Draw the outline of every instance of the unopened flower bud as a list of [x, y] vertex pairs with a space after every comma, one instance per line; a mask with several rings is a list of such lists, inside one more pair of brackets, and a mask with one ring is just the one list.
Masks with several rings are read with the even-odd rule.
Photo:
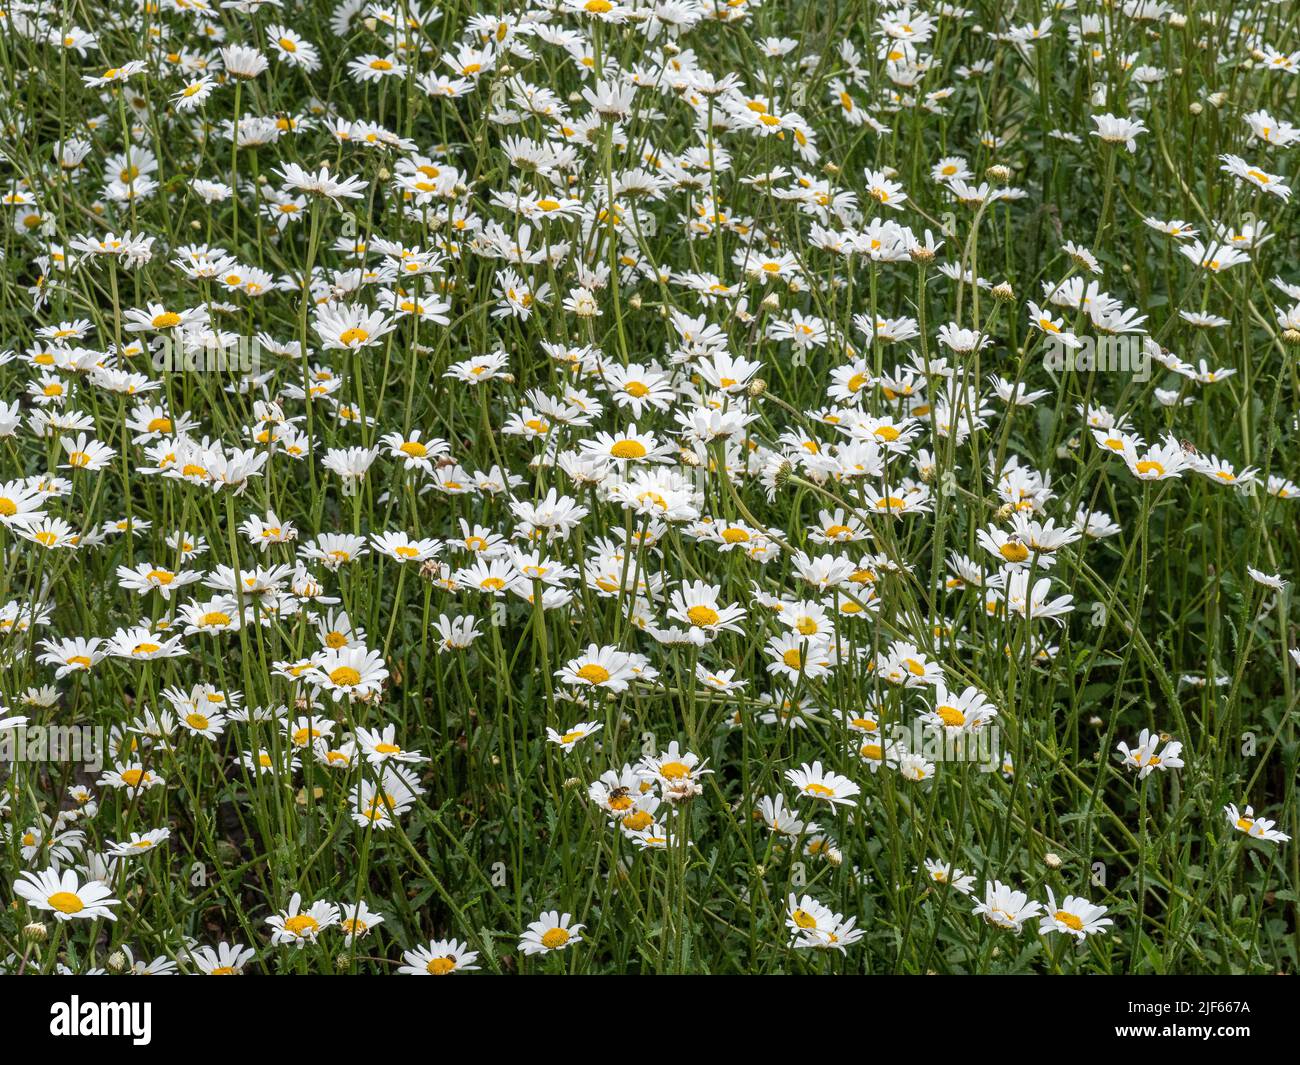
[[1012, 286], [1007, 282], [1001, 282], [993, 287], [991, 291], [992, 296], [998, 301], [1007, 303], [1014, 302], [1016, 297]]

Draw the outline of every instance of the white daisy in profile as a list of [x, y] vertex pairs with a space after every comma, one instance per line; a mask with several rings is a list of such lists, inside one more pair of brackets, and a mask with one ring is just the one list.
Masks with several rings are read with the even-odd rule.
[[1046, 911], [1039, 924], [1039, 934], [1062, 932], [1082, 941], [1089, 935], [1101, 933], [1114, 922], [1105, 916], [1107, 907], [1092, 904], [1083, 898], [1067, 895], [1058, 908], [1053, 891], [1049, 886], [1047, 890], [1048, 900]]
[[404, 951], [402, 959], [404, 963], [396, 970], [398, 974], [444, 976], [460, 971], [476, 970], [480, 967], [473, 963], [478, 959], [478, 952], [468, 950], [466, 945], [455, 939], [445, 940], [433, 940], [427, 945]]
[[1290, 583], [1279, 574], [1268, 574], [1247, 565], [1247, 573], [1253, 581], [1265, 587], [1276, 590], [1284, 590]]
[[555, 675], [563, 684], [605, 689], [615, 693], [625, 691], [634, 676], [632, 655], [618, 650], [615, 646], [601, 646], [590, 644], [585, 654], [569, 660], [563, 668], [556, 671]]
[[556, 911], [547, 911], [542, 913], [537, 921], [531, 922], [520, 938], [518, 947], [525, 955], [546, 954], [565, 949], [581, 941], [579, 934], [584, 924], [571, 924], [572, 916], [568, 913], [560, 913]]
[[357, 745], [370, 763], [376, 765], [388, 762], [419, 763], [429, 760], [420, 751], [403, 749], [396, 741], [396, 725], [388, 724], [381, 729], [372, 730], [359, 726], [356, 731]]
[[108, 853], [114, 857], [130, 857], [145, 854], [162, 844], [170, 837], [170, 830], [166, 828], [159, 828], [144, 833], [132, 832], [127, 840], [120, 842], [108, 842], [107, 847]]
[[119, 900], [113, 897], [109, 887], [97, 880], [89, 880], [84, 884], [79, 883], [76, 873], [70, 870], [58, 871], [52, 868], [39, 873], [23, 871], [13, 886], [14, 893], [35, 909], [52, 912], [57, 921], [67, 921], [75, 918], [117, 920], [111, 908], [119, 904]]
[[241, 944], [232, 944], [222, 941], [215, 948], [210, 946], [200, 946], [188, 951], [188, 962], [195, 966], [201, 975], [222, 976], [242, 975], [245, 967], [255, 956], [255, 951]]
[[573, 750], [577, 743], [601, 729], [603, 725], [596, 722], [581, 722], [562, 733], [550, 727], [546, 728], [547, 737], [549, 741], [558, 745], [567, 753]]
[[1256, 817], [1252, 807], [1248, 805], [1240, 812], [1235, 804], [1229, 804], [1223, 808], [1229, 824], [1235, 829], [1253, 838], [1276, 843], [1288, 842], [1291, 837], [1274, 829], [1275, 821]]
[[798, 899], [792, 892], [788, 898], [786, 924], [793, 936], [828, 933], [833, 929], [835, 916], [829, 908], [820, 903], [807, 893]]
[[997, 880], [986, 884], [984, 900], [976, 903], [973, 913], [984, 917], [990, 924], [1019, 934], [1025, 922], [1041, 913], [1042, 907], [1040, 903], [1029, 900], [1026, 893], [1014, 890]]
[[663, 753], [652, 756], [645, 756], [637, 766], [636, 772], [642, 779], [659, 783], [664, 788], [670, 790], [692, 782], [698, 783], [698, 777], [713, 772], [704, 768], [705, 763], [693, 752], [681, 750], [678, 743], [674, 739]]
[[357, 939], [364, 937], [385, 920], [383, 915], [371, 910], [364, 899], [354, 904], [345, 904], [341, 907], [340, 926], [344, 933], [344, 943], [350, 945]]
[[798, 769], [787, 770], [785, 776], [804, 796], [828, 803], [833, 806], [839, 805], [856, 806], [856, 801], [852, 798], [861, 792], [859, 786], [844, 776], [830, 771], [824, 771], [820, 761], [814, 761], [811, 766], [805, 763]]
[[969, 874], [949, 863], [927, 858], [924, 863], [925, 871], [931, 881], [936, 884], [946, 885], [963, 894], [969, 895], [973, 891], [974, 881], [974, 876]]

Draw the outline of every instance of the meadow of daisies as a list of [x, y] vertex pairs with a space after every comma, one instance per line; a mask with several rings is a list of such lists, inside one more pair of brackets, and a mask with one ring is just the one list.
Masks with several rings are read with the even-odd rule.
[[1300, 157], [1300, 7], [1287, 2], [742, 0], [0, 0], [0, 696], [0, 971], [12, 973], [1274, 973], [1300, 965], [1296, 574], [1300, 560], [1300, 238], [1291, 196]]

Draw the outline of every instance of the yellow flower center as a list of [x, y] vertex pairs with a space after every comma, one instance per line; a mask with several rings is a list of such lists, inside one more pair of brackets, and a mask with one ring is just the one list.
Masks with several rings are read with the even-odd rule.
[[[556, 949], [564, 946], [570, 940], [570, 933], [562, 928], [552, 928], [542, 935], [540, 943], [548, 949]], [[589, 0], [589, 3], [607, 3], [607, 0]]]
[[316, 931], [319, 927], [318, 922], [308, 914], [298, 914], [286, 919], [284, 923], [285, 929], [300, 937], [306, 933]]
[[644, 457], [647, 453], [647, 449], [640, 443], [634, 440], [620, 440], [611, 447], [610, 454], [617, 459], [636, 459]]
[[715, 625], [719, 622], [720, 616], [718, 612], [705, 605], [697, 605], [687, 610], [687, 616], [694, 626], [707, 627]]
[[329, 677], [332, 683], [341, 687], [357, 686], [361, 681], [361, 675], [357, 670], [347, 666], [340, 666], [329, 672]]
[[47, 900], [48, 904], [58, 911], [65, 914], [74, 915], [84, 910], [84, 905], [76, 894], [64, 891], [53, 893]]
[[945, 705], [937, 708], [936, 713], [941, 719], [945, 725], [957, 727], [964, 725], [966, 721], [965, 715], [955, 707]]
[[608, 670], [596, 663], [588, 663], [577, 670], [576, 675], [583, 680], [591, 684], [602, 684], [608, 681], [611, 675]]

